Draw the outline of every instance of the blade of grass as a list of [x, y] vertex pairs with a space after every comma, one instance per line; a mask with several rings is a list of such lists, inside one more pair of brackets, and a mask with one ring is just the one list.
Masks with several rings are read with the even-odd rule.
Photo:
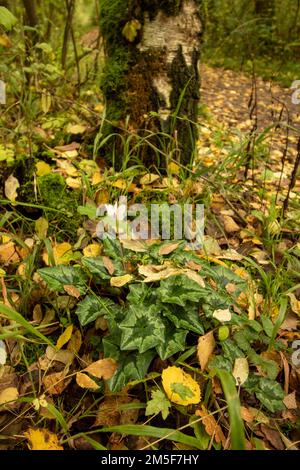
[[18, 324], [25, 328], [28, 332], [42, 340], [44, 342], [53, 347], [54, 347], [53, 343], [46, 337], [29, 323], [22, 315], [9, 307], [0, 304], [0, 313], [4, 314], [9, 319], [14, 321]]
[[160, 439], [168, 439], [172, 441], [181, 443], [200, 450], [204, 450], [198, 440], [194, 437], [189, 436], [182, 433], [173, 429], [165, 428], [159, 428], [151, 426], [143, 425], [118, 425], [120, 426], [115, 426], [104, 428], [97, 430], [100, 432], [115, 432], [127, 435], [143, 436], [159, 438]]
[[215, 369], [216, 374], [219, 378], [221, 382], [225, 396], [228, 407], [230, 421], [231, 441], [231, 446], [232, 450], [245, 450], [245, 434], [243, 421], [241, 417], [240, 407], [241, 408], [239, 397], [237, 393], [235, 382], [233, 376], [227, 371], [219, 369]]

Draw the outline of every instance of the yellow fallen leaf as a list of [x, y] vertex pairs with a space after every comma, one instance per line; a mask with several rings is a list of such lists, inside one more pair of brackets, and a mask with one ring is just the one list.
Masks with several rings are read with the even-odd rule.
[[82, 181], [81, 178], [76, 178], [68, 177], [67, 176], [66, 181], [67, 186], [71, 188], [72, 189], [80, 189], [82, 185]]
[[[52, 247], [54, 260], [56, 265], [65, 264], [69, 264], [70, 260], [72, 256], [72, 247], [69, 243], [65, 242], [59, 244], [57, 244]], [[46, 265], [49, 265], [49, 256], [47, 250], [45, 250], [42, 257]]]
[[175, 366], [171, 366], [163, 370], [162, 375], [162, 384], [165, 391], [169, 399], [173, 402], [177, 404], [186, 406], [192, 404], [197, 404], [200, 402], [201, 396], [200, 386], [189, 374], [185, 373], [182, 369]]
[[46, 175], [50, 173], [51, 173], [51, 166], [45, 162], [41, 161], [40, 161], [36, 163], [36, 175], [39, 177]]
[[18, 194], [17, 195], [17, 190], [20, 186], [19, 181], [12, 175], [10, 175], [5, 182], [5, 195], [11, 202], [15, 202]]
[[98, 184], [103, 181], [103, 177], [100, 171], [101, 170], [97, 170], [92, 176], [92, 185], [95, 186]]
[[35, 230], [37, 235], [40, 240], [42, 240], [46, 238], [49, 225], [47, 219], [41, 217], [35, 221]]
[[138, 268], [139, 274], [140, 274], [146, 277], [146, 278], [142, 281], [146, 283], [149, 282], [154, 282], [169, 278], [170, 277], [176, 275], [183, 274], [183, 270], [179, 268], [176, 268], [164, 265], [147, 265], [145, 266], [139, 266]]
[[10, 387], [6, 388], [0, 392], [0, 407], [2, 407], [4, 405], [9, 405], [16, 401], [18, 399], [19, 395], [18, 389], [15, 387]]
[[76, 354], [78, 353], [82, 344], [82, 337], [81, 333], [79, 329], [75, 329], [74, 331], [73, 329], [73, 333], [67, 346], [67, 350], [68, 350]]
[[113, 287], [121, 287], [125, 285], [131, 281], [134, 277], [132, 275], [128, 274], [122, 276], [112, 277], [110, 280], [110, 285]]
[[78, 372], [76, 375], [76, 381], [78, 385], [82, 388], [90, 389], [94, 390], [98, 390], [99, 389], [99, 385], [86, 374], [82, 373], [83, 372]]
[[85, 257], [96, 257], [100, 255], [102, 250], [102, 248], [100, 244], [94, 244], [94, 243], [87, 246], [83, 249], [83, 253]]
[[128, 183], [123, 179], [119, 179], [117, 180], [113, 182], [112, 181], [112, 186], [119, 189], [126, 189], [128, 185]]
[[7, 265], [12, 263], [16, 263], [20, 261], [20, 257], [15, 245], [12, 241], [11, 241], [0, 246], [0, 263], [4, 265]]
[[215, 341], [213, 333], [213, 331], [210, 332], [198, 338], [197, 354], [201, 369], [203, 372], [206, 368], [209, 360], [214, 350], [215, 346]]
[[85, 125], [77, 124], [72, 125], [71, 123], [67, 125], [66, 132], [74, 135], [81, 134], [82, 134], [86, 131], [87, 127]]
[[232, 233], [236, 232], [240, 230], [240, 228], [236, 223], [232, 217], [228, 215], [223, 215], [222, 217], [222, 221], [224, 225], [224, 228], [227, 233]]
[[1, 34], [0, 37], [0, 46], [7, 48], [8, 48], [12, 47], [12, 43], [9, 37], [5, 34]]
[[70, 339], [72, 335], [73, 329], [73, 325], [69, 325], [66, 329], [60, 336], [57, 341], [56, 346], [56, 347], [58, 350], [62, 348]]
[[57, 435], [48, 431], [47, 429], [37, 429], [29, 428], [24, 434], [24, 435], [28, 441], [28, 446], [30, 450], [49, 450], [47, 451], [56, 450], [64, 450], [60, 444], [59, 446], [59, 441]]
[[117, 369], [117, 364], [115, 360], [110, 358], [105, 358], [107, 359], [102, 359], [95, 362], [91, 364], [83, 370], [86, 372], [100, 379], [102, 378], [105, 380], [109, 380], [114, 374]]

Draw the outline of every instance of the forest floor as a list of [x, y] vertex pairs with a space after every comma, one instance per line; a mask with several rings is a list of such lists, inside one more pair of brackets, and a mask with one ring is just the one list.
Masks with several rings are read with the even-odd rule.
[[[76, 99], [66, 93], [50, 103], [42, 96], [40, 112], [29, 126], [17, 105], [1, 117], [3, 128], [17, 129], [16, 136], [8, 132], [0, 150], [1, 159], [7, 161], [0, 218], [0, 271], [2, 296], [0, 306], [0, 449], [168, 449], [298, 449], [300, 440], [298, 394], [300, 379], [299, 359], [300, 271], [300, 180], [296, 178], [300, 116], [300, 107], [292, 104], [290, 90], [239, 73], [202, 65], [202, 102], [199, 126], [198, 156], [191, 171], [171, 162], [165, 175], [138, 165], [117, 172], [97, 162], [97, 138], [90, 144], [94, 127], [101, 126], [102, 98], [94, 91]], [[202, 250], [191, 251], [178, 241], [146, 240], [108, 240], [100, 242], [95, 231], [97, 204], [116, 202], [122, 194], [129, 202], [154, 203], [202, 203], [205, 207], [205, 237]]]

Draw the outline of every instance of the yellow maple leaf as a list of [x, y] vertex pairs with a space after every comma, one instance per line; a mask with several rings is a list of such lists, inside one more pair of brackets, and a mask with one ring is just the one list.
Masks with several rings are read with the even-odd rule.
[[162, 375], [162, 384], [165, 391], [169, 399], [173, 402], [179, 405], [183, 405], [198, 404], [201, 399], [201, 392], [199, 384], [188, 374], [183, 371], [182, 369], [175, 366], [171, 366], [163, 370]]
[[29, 428], [24, 434], [28, 441], [28, 446], [30, 450], [65, 450], [59, 444], [58, 438], [56, 434], [52, 433], [45, 429], [37, 429]]

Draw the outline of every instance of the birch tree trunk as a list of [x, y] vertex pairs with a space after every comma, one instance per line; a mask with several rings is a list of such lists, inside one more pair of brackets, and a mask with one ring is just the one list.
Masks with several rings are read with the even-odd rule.
[[[169, 133], [172, 137], [173, 157], [185, 164], [191, 161], [194, 153], [197, 136], [197, 109], [199, 98], [200, 81], [199, 66], [202, 32], [200, 13], [201, 0], [100, 0], [100, 25], [105, 44], [106, 64], [101, 84], [106, 100], [107, 110], [106, 119], [121, 128], [129, 116], [129, 128], [138, 131], [141, 135], [145, 135], [146, 130], [156, 133]], [[145, 164], [159, 164], [148, 148], [143, 157]], [[170, 153], [170, 139], [159, 138], [160, 144], [164, 142]]]

